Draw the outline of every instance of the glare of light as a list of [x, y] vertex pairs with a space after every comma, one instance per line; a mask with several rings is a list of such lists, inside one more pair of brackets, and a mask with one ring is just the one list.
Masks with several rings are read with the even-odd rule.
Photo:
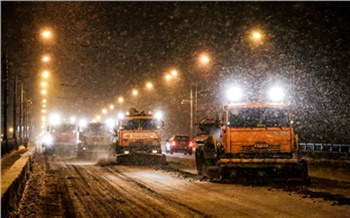
[[46, 120], [46, 116], [42, 116], [41, 119], [42, 122], [45, 122]]
[[253, 39], [257, 40], [261, 39], [262, 36], [261, 33], [260, 33], [256, 31], [255, 30], [252, 34]]
[[58, 125], [59, 124], [61, 120], [59, 115], [57, 114], [51, 114], [49, 118], [49, 123], [52, 125]]
[[204, 52], [202, 53], [198, 56], [198, 64], [203, 67], [206, 66], [208, 66], [210, 62], [210, 58], [208, 54]]
[[48, 62], [50, 60], [49, 56], [46, 55], [42, 57], [42, 61], [44, 62]]
[[270, 100], [275, 101], [275, 102], [282, 101], [284, 98], [284, 90], [280, 87], [272, 87], [269, 91], [269, 96]]
[[42, 113], [46, 113], [46, 110], [44, 109], [41, 110]]
[[124, 119], [124, 114], [121, 112], [119, 112], [117, 116], [119, 120]]
[[103, 108], [105, 109], [102, 109], [102, 113], [105, 114], [107, 113], [107, 109]]
[[43, 99], [42, 102], [45, 103], [48, 101], [45, 99]]
[[47, 94], [47, 90], [43, 90], [40, 92], [44, 95], [46, 95]]
[[9, 129], [10, 134], [11, 133], [13, 133], [13, 128], [11, 126]]
[[134, 96], [137, 96], [138, 94], [138, 92], [135, 88], [132, 92], [133, 97]]
[[124, 101], [123, 97], [119, 97], [118, 100], [119, 103], [123, 103]]
[[173, 77], [169, 74], [166, 74], [165, 77], [166, 80], [169, 80]]
[[42, 75], [45, 79], [46, 78], [49, 76], [49, 72], [48, 71], [44, 71]]
[[43, 81], [42, 83], [41, 81], [41, 86], [44, 87], [48, 86], [47, 85], [47, 82]]
[[97, 122], [96, 119], [93, 119], [92, 122], [95, 123]]
[[108, 120], [107, 118], [105, 122], [108, 128], [113, 128], [115, 123], [115, 122], [112, 118], [108, 118]]
[[114, 109], [114, 105], [112, 104], [111, 103], [109, 107], [111, 111], [112, 110]]
[[76, 122], [76, 117], [72, 116], [70, 118], [70, 122], [73, 124], [77, 123]]
[[79, 127], [82, 128], [86, 127], [87, 125], [87, 120], [85, 119], [81, 119], [79, 122]]
[[98, 122], [101, 120], [101, 116], [99, 115], [98, 116], [97, 114], [96, 119]]
[[163, 118], [163, 114], [162, 111], [157, 111], [154, 113], [154, 117], [158, 120], [161, 120]]
[[45, 108], [46, 108], [46, 104], [43, 104], [42, 107]]
[[227, 96], [230, 101], [236, 102], [242, 100], [243, 94], [242, 89], [239, 87], [234, 87], [230, 88], [227, 92]]
[[40, 34], [44, 37], [42, 38], [50, 38], [51, 34], [51, 32], [49, 31], [44, 31]]
[[147, 82], [149, 83], [146, 83], [146, 87], [149, 89], [152, 89], [153, 88], [153, 84], [151, 82]]
[[203, 55], [202, 53], [199, 57], [199, 60], [200, 64], [207, 65], [210, 61], [210, 59], [208, 55], [203, 53]]
[[172, 70], [171, 72], [171, 76], [177, 76], [178, 73], [177, 70]]

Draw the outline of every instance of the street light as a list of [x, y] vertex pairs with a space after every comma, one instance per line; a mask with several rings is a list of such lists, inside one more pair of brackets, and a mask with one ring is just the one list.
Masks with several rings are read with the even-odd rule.
[[[196, 135], [196, 129], [194, 132], [194, 117], [195, 119], [196, 124], [198, 120], [198, 94], [197, 81], [194, 81], [192, 76], [190, 95], [190, 124], [191, 132], [191, 136], [192, 138], [195, 133]], [[209, 66], [211, 62], [211, 58], [210, 57], [207, 53], [203, 52], [198, 56], [197, 63], [200, 68], [208, 67]], [[194, 109], [195, 111], [195, 117], [194, 114]], [[194, 85], [194, 89], [193, 91], [193, 87]], [[194, 99], [195, 97], [195, 101], [194, 103]]]
[[51, 36], [51, 32], [47, 30], [45, 32], [44, 30], [41, 34], [43, 38], [50, 38]]
[[48, 86], [47, 85], [47, 83], [48, 82], [45, 81], [41, 82], [41, 86], [44, 87]]
[[175, 77], [175, 76], [179, 75], [178, 74], [177, 70], [173, 69], [175, 70], [172, 70], [170, 74], [171, 74], [171, 76]]
[[167, 81], [171, 80], [172, 77], [171, 74], [167, 74], [166, 73], [165, 78]]
[[249, 34], [249, 38], [252, 43], [257, 46], [260, 45], [262, 45], [264, 42], [264, 35], [262, 31], [257, 29], [252, 30]]
[[49, 72], [48, 71], [44, 71], [42, 74], [43, 78], [48, 78], [49, 74]]
[[147, 90], [148, 89], [152, 89], [153, 88], [153, 84], [151, 82], [147, 82], [146, 85]]
[[48, 55], [44, 55], [42, 58], [43, 63], [44, 62], [46, 62], [50, 61], [50, 57]]
[[123, 97], [119, 97], [118, 100], [118, 101], [120, 104], [124, 102], [124, 98]]
[[[8, 130], [7, 126], [8, 117], [7, 119], [8, 113], [8, 88], [9, 72], [9, 68], [10, 62], [8, 56], [8, 46], [9, 44], [28, 37], [28, 36], [20, 37], [16, 37], [18, 38], [12, 37], [11, 36], [10, 41], [3, 43], [5, 46], [4, 45], [5, 50], [4, 61], [3, 60], [4, 68], [3, 66], [4, 71], [3, 73], [4, 77], [2, 81], [4, 88], [5, 86], [3, 93], [2, 91], [3, 96], [2, 100], [3, 100], [4, 109], [3, 115], [3, 119], [4, 135], [5, 145], [6, 149], [5, 152], [8, 152], [8, 137], [7, 130]], [[16, 113], [17, 103], [17, 73], [15, 73], [14, 80], [14, 98], [13, 102], [14, 102], [13, 114], [14, 118], [13, 123], [13, 130], [14, 128], [13, 135], [14, 139], [17, 140], [16, 137], [16, 121], [17, 123], [16, 117], [17, 111]], [[40, 34], [44, 39], [50, 38], [51, 34], [51, 32], [47, 31], [43, 32], [37, 32], [30, 35], [38, 35]], [[16, 145], [17, 147], [17, 141], [15, 141]]]

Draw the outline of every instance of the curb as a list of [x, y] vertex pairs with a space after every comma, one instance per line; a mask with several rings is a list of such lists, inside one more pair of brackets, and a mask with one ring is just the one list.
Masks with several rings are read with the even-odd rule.
[[23, 154], [8, 170], [1, 178], [1, 192], [2, 190], [1, 199], [1, 217], [8, 217], [15, 216], [21, 198], [27, 181], [29, 178], [32, 168], [32, 162], [35, 155], [35, 145], [31, 143], [28, 146], [28, 151]]

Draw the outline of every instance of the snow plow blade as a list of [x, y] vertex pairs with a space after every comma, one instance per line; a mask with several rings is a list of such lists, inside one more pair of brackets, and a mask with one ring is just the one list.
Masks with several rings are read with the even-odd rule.
[[281, 180], [289, 182], [301, 182], [307, 184], [310, 182], [307, 165], [305, 160], [289, 159], [221, 159], [218, 164], [221, 171], [220, 174], [225, 177], [237, 177], [250, 175], [254, 177], [258, 177], [271, 179], [276, 180]]
[[167, 163], [166, 160], [166, 156], [163, 154], [158, 154], [140, 153], [135, 153], [131, 154], [122, 154], [116, 155], [116, 163], [122, 165], [164, 165]]

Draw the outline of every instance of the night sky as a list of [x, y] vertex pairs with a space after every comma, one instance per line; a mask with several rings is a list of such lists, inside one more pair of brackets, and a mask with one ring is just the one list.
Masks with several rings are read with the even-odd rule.
[[[293, 110], [297, 131], [304, 141], [350, 143], [350, 71], [349, 67], [350, 41], [350, 24], [348, 16], [350, 9], [348, 2], [1, 2], [1, 30], [2, 54], [4, 54], [4, 44], [8, 43], [9, 58], [13, 64], [10, 74], [15, 71], [27, 79], [25, 84], [28, 94], [32, 94], [35, 106], [40, 107], [39, 91], [32, 87], [40, 81], [34, 75], [41, 73], [43, 65], [35, 61], [44, 53], [52, 55], [52, 61], [47, 67], [52, 73], [49, 90], [49, 111], [62, 111], [67, 115], [83, 116], [91, 118], [111, 103], [115, 104], [119, 95], [129, 98], [132, 87], [142, 89], [146, 81], [153, 81], [156, 87], [152, 95], [143, 90], [136, 105], [141, 110], [164, 109], [166, 116], [166, 134], [189, 132], [189, 106], [181, 104], [181, 100], [189, 98], [190, 80], [198, 82], [199, 94], [199, 117], [208, 116], [225, 101], [224, 95], [226, 86], [231, 83], [238, 83], [244, 86], [251, 97], [258, 95], [259, 91], [277, 81], [290, 91], [292, 90], [292, 79], [295, 75], [295, 90], [287, 96]], [[33, 35], [43, 27], [51, 27], [55, 38], [50, 42], [43, 42]], [[196, 64], [196, 58], [202, 51], [211, 55], [212, 65], [207, 69], [200, 69]], [[260, 46], [252, 45], [248, 34], [254, 29], [260, 29], [264, 35], [263, 42]], [[164, 83], [164, 74], [173, 68], [179, 69], [179, 79], [169, 84]], [[124, 105], [125, 109], [134, 103], [132, 99], [129, 105]]]

